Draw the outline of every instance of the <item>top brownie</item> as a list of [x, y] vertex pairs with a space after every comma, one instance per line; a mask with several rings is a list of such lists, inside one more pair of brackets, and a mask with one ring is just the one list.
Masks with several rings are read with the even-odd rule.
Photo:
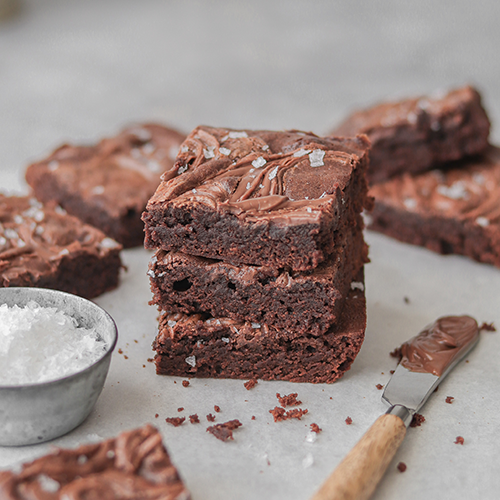
[[366, 134], [370, 139], [372, 146], [367, 177], [370, 184], [375, 184], [402, 173], [416, 173], [431, 169], [445, 162], [461, 159], [466, 156], [480, 153], [487, 147], [490, 123], [481, 103], [480, 94], [473, 88], [467, 86], [444, 94], [408, 99], [397, 102], [387, 102], [352, 114], [341, 125], [331, 132], [332, 135], [351, 136], [358, 134]]
[[75, 449], [56, 449], [51, 453], [22, 466], [21, 472], [0, 471], [0, 499], [5, 500], [84, 500], [114, 500], [118, 499], [155, 500], [189, 500], [191, 496], [185, 487], [163, 444], [160, 433], [151, 425], [146, 425], [141, 428], [121, 433], [118, 437], [93, 444], [83, 445]]
[[69, 213], [78, 217], [85, 222], [101, 229], [104, 233], [128, 247], [143, 245], [144, 234], [143, 224], [140, 218], [148, 200], [152, 196], [160, 182], [161, 174], [171, 169], [180, 145], [185, 136], [172, 129], [157, 124], [146, 124], [127, 128], [115, 137], [107, 138], [92, 146], [81, 146], [63, 145], [45, 159], [29, 166], [26, 173], [26, 179], [37, 198], [43, 202], [55, 201]]
[[240, 131], [200, 126], [191, 133], [181, 147], [174, 169], [164, 174], [162, 183], [148, 203], [143, 217], [146, 233], [145, 244], [147, 248], [161, 248], [168, 251], [178, 250], [188, 254], [223, 260], [237, 264], [255, 264], [303, 270], [313, 269], [335, 251], [339, 232], [357, 224], [357, 216], [369, 203], [366, 193], [365, 169], [368, 163], [369, 141], [363, 136], [345, 139], [325, 138], [302, 132]]

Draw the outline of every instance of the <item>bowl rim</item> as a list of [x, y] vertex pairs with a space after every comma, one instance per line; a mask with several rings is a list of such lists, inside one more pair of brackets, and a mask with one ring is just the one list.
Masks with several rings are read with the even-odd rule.
[[[103, 308], [91, 300], [68, 292], [53, 289], [37, 287], [5, 287], [0, 290], [0, 293], [8, 293], [8, 290], [16, 291], [19, 290], [26, 290], [28, 294], [32, 291], [36, 291], [51, 295], [64, 295], [69, 297], [73, 300], [76, 299], [85, 302], [90, 303], [92, 307], [99, 309], [111, 322], [112, 326], [113, 337], [109, 347], [104, 353], [104, 355], [88, 366], [83, 369], [60, 378], [33, 383], [12, 385], [4, 385], [0, 383], [0, 391], [26, 391], [30, 389], [59, 384], [69, 379], [76, 378], [92, 370], [98, 365], [102, 363], [108, 357], [110, 357], [116, 346], [118, 339], [118, 329], [115, 321], [111, 315]], [[0, 306], [5, 303], [0, 301]]]

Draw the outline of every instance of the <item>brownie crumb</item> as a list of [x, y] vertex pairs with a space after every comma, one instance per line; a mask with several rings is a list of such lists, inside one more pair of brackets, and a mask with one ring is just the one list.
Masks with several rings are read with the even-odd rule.
[[483, 322], [479, 329], [482, 330], [493, 332], [496, 332], [496, 328], [493, 323], [494, 322], [489, 323]]
[[451, 404], [452, 404], [452, 403], [454, 399], [454, 397], [448, 396], [447, 396], [445, 400], [446, 403]]
[[455, 444], [458, 444], [463, 445], [464, 443], [464, 438], [460, 436], [457, 436], [455, 442]]
[[410, 424], [410, 427], [414, 427], [421, 426], [422, 423], [425, 422], [425, 417], [422, 415], [418, 413], [415, 413]]
[[248, 390], [250, 390], [255, 387], [258, 383], [258, 381], [254, 379], [252, 379], [244, 383], [244, 387]]
[[184, 407], [180, 407], [176, 410], [179, 412], [180, 412], [184, 411]]
[[129, 359], [127, 355], [124, 355], [124, 359]]
[[384, 386], [381, 384], [377, 384], [376, 387], [378, 390], [382, 390]]
[[353, 421], [352, 422], [352, 418], [348, 416], [345, 420], [345, 422], [347, 425], [351, 425]]
[[251, 420], [255, 420], [256, 418], [257, 417], [253, 416], [252, 415]]
[[142, 368], [146, 368], [146, 365], [145, 364], [141, 365], [144, 367]]
[[402, 352], [401, 347], [397, 347], [392, 351], [390, 352], [390, 356], [398, 359], [401, 360], [402, 356]]
[[214, 411], [218, 413], [221, 411], [220, 407], [216, 405], [214, 405]]
[[404, 302], [407, 304], [411, 303], [410, 302], [410, 301], [409, 297], [405, 296], [404, 298]]
[[174, 426], [175, 427], [182, 425], [185, 420], [185, 417], [171, 417], [165, 419], [167, 423], [168, 423]]
[[199, 418], [197, 414], [194, 414], [189, 416], [189, 419], [192, 424], [200, 423], [200, 422]]
[[395, 373], [395, 370], [390, 370], [390, 373], [391, 375]]
[[191, 383], [187, 380], [183, 380], [182, 382], [182, 386], [184, 387], [188, 387], [190, 384]]
[[301, 404], [303, 403], [297, 399], [298, 394], [296, 393], [292, 393], [288, 395], [284, 395], [282, 396], [278, 393], [276, 393], [276, 396], [279, 401], [281, 406], [283, 407], [290, 406], [297, 406]]
[[159, 414], [157, 412], [155, 415], [155, 418], [159, 418]]
[[206, 415], [206, 417], [209, 422], [214, 422], [215, 420], [215, 416], [210, 413], [208, 413], [210, 414]]
[[149, 358], [148, 357], [147, 362], [152, 363], [154, 362], [154, 359], [153, 358]]
[[309, 412], [307, 409], [303, 410], [299, 408], [287, 411], [283, 408], [278, 406], [273, 409], [268, 411], [273, 415], [274, 422], [277, 422], [287, 420], [295, 418], [300, 420], [302, 416]]
[[211, 433], [217, 438], [223, 441], [227, 441], [229, 439], [233, 440], [233, 435], [232, 431], [243, 425], [240, 421], [235, 419], [227, 422], [208, 427], [206, 431]]
[[117, 352], [120, 354], [123, 354], [123, 351], [120, 347]]
[[311, 432], [319, 433], [323, 430], [315, 423], [312, 423], [310, 424]]
[[397, 466], [397, 469], [401, 472], [405, 472], [407, 468], [406, 464], [403, 462], [399, 462]]

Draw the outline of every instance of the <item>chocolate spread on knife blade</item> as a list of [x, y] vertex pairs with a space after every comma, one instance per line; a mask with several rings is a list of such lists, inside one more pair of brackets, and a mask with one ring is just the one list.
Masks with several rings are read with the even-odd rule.
[[479, 328], [476, 320], [469, 316], [449, 316], [440, 318], [417, 335], [401, 346], [402, 359], [401, 364], [412, 372], [431, 373], [437, 376], [441, 376], [447, 368], [479, 335]]

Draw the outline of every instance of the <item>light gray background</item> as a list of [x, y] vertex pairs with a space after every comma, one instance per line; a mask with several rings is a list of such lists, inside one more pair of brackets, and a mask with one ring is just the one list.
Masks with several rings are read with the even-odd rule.
[[[493, 139], [499, 142], [500, 104], [499, 27], [500, 3], [458, 1], [289, 2], [269, 1], [236, 2], [150, 1], [31, 1], [24, 2], [18, 15], [0, 23], [0, 183], [2, 190], [27, 192], [22, 176], [26, 165], [66, 141], [87, 142], [115, 132], [132, 121], [157, 120], [187, 131], [199, 124], [268, 129], [299, 128], [324, 134], [354, 106], [471, 83], [478, 85], [493, 123]], [[120, 333], [119, 345], [128, 357], [115, 353], [106, 387], [93, 414], [79, 429], [53, 443], [24, 448], [0, 448], [0, 468], [46, 453], [52, 445], [71, 446], [152, 421], [160, 428], [173, 458], [196, 500], [262, 499], [307, 499], [384, 409], [376, 383], [385, 384], [395, 363], [388, 352], [440, 315], [465, 312], [500, 326], [500, 270], [455, 256], [443, 257], [368, 232], [372, 263], [367, 266], [368, 329], [365, 344], [351, 371], [334, 386], [261, 382], [253, 391], [246, 391], [241, 381], [193, 380], [186, 390], [176, 378], [155, 376], [153, 366], [147, 362], [156, 330], [155, 310], [147, 305], [150, 295], [146, 272], [149, 254], [140, 248], [123, 252], [127, 269], [119, 289], [96, 300], [116, 318]], [[379, 499], [496, 498], [500, 485], [497, 469], [498, 394], [500, 333], [485, 333], [479, 346], [435, 394], [423, 410], [427, 420], [420, 428], [411, 429], [374, 498]], [[275, 393], [297, 392], [309, 414], [301, 421], [274, 423], [268, 411], [277, 404]], [[235, 432], [235, 442], [222, 443], [205, 432], [205, 416], [216, 404], [222, 408], [218, 422], [239, 418], [245, 426]], [[177, 407], [187, 408], [181, 415], [199, 413], [203, 424], [174, 428], [165, 423], [165, 417], [179, 415]], [[311, 422], [316, 422], [323, 430], [314, 444], [305, 441]], [[409, 466], [403, 475], [395, 469], [400, 460]], [[464, 447], [453, 444], [457, 435], [465, 437]], [[302, 464], [311, 454], [314, 462], [309, 468]], [[456, 398], [451, 406], [443, 402], [448, 395]], [[353, 426], [344, 425], [346, 416], [353, 417]]]

